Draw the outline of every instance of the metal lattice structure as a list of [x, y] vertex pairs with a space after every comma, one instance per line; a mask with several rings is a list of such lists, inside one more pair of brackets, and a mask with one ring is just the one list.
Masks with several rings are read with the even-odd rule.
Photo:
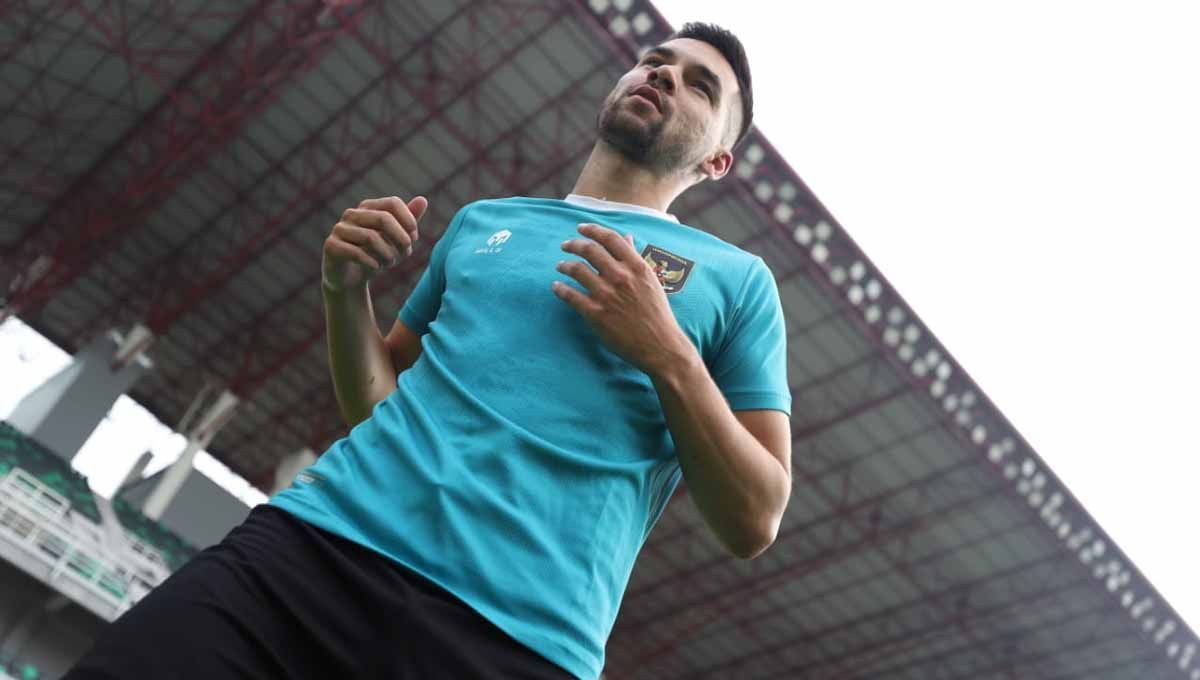
[[[555, 0], [344, 2], [97, 1], [0, 3], [0, 153], [0, 240], [6, 316], [16, 314], [70, 352], [107, 328], [145, 324], [154, 334], [154, 369], [131, 394], [165, 422], [176, 423], [204, 384], [230, 388], [243, 403], [209, 448], [215, 457], [264, 489], [280, 458], [306, 445], [320, 452], [343, 432], [327, 371], [318, 277], [321, 242], [341, 211], [368, 196], [425, 194], [432, 200], [414, 256], [371, 284], [378, 319], [395, 315], [452, 214], [469, 200], [504, 195], [563, 196], [592, 145], [597, 106], [640, 49], [669, 35], [669, 24], [643, 0]], [[764, 257], [778, 278], [790, 334], [795, 489], [777, 543], [759, 559], [741, 562], [723, 554], [681, 488], [642, 552], [608, 648], [610, 678], [1200, 678], [1197, 639], [1008, 422], [763, 136], [753, 132], [729, 178], [688, 191], [672, 208], [682, 219]]]

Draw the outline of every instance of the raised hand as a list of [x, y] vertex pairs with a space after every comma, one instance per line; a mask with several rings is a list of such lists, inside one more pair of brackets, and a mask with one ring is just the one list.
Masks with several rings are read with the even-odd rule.
[[623, 237], [614, 230], [599, 225], [586, 223], [578, 227], [583, 238], [569, 239], [562, 244], [562, 250], [580, 256], [584, 260], [562, 261], [556, 267], [558, 271], [571, 277], [586, 290], [582, 291], [556, 280], [552, 287], [554, 293], [583, 316], [605, 345], [612, 351], [651, 376], [677, 363], [694, 350], [689, 340], [678, 325], [658, 277], [636, 250], [630, 237]]
[[324, 242], [322, 262], [322, 282], [326, 290], [336, 292], [362, 285], [379, 272], [396, 264], [401, 258], [412, 254], [414, 242], [418, 239], [418, 223], [428, 206], [427, 198], [419, 196], [407, 202], [394, 196], [364, 200], [355, 208], [347, 209]]

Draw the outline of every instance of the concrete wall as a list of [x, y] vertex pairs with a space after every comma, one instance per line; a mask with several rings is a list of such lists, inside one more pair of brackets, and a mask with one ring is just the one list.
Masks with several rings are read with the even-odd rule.
[[[233, 528], [246, 519], [250, 509], [246, 504], [194, 469], [160, 519], [160, 523], [178, 534], [199, 550], [217, 543]], [[166, 470], [162, 470], [150, 477], [137, 481], [119, 493], [123, 499], [139, 508]]]

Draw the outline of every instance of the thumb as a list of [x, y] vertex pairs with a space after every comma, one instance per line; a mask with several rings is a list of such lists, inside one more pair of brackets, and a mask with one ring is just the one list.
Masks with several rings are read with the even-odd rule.
[[417, 196], [407, 203], [407, 206], [415, 219], [420, 220], [428, 206], [428, 200], [423, 196]]

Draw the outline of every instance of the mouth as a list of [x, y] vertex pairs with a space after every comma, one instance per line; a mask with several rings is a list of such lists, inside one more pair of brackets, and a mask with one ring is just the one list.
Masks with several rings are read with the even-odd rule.
[[661, 113], [662, 111], [662, 101], [659, 92], [654, 88], [648, 85], [643, 85], [634, 89], [629, 95], [640, 97], [648, 101]]

